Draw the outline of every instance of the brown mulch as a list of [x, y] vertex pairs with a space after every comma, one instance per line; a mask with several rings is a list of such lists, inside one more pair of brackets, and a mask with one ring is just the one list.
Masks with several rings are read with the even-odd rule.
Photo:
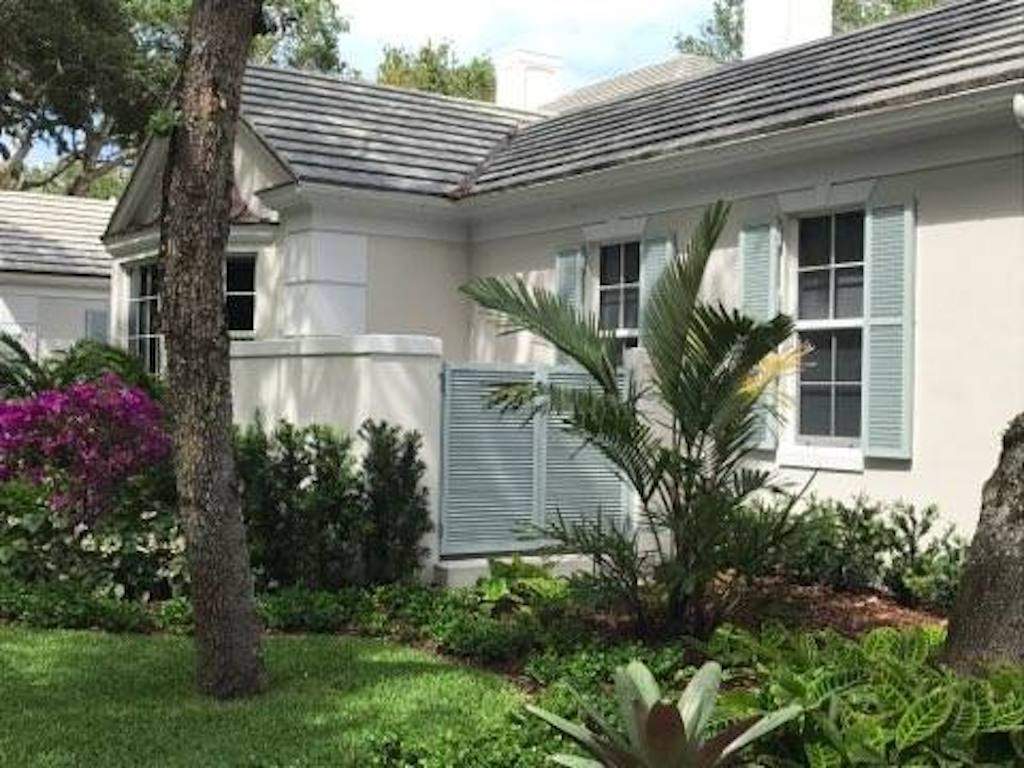
[[814, 630], [831, 629], [848, 636], [857, 636], [878, 627], [889, 626], [900, 628], [918, 626], [945, 626], [946, 619], [934, 613], [902, 606], [885, 594], [877, 592], [838, 592], [827, 587], [794, 585], [774, 580], [767, 580], [756, 585], [743, 601], [734, 619], [735, 623], [750, 627], [755, 627], [768, 621], [778, 621], [788, 626]]

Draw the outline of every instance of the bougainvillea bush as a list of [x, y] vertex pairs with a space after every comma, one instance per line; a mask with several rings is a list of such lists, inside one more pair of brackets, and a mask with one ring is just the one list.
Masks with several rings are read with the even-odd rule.
[[73, 384], [63, 389], [43, 391], [34, 397], [4, 401], [0, 405], [0, 482], [16, 480], [29, 483], [44, 490], [52, 508], [78, 523], [91, 524], [111, 509], [119, 491], [129, 479], [138, 476], [167, 459], [171, 451], [171, 440], [166, 429], [162, 408], [143, 389], [126, 385], [115, 374], [106, 374], [94, 381]]

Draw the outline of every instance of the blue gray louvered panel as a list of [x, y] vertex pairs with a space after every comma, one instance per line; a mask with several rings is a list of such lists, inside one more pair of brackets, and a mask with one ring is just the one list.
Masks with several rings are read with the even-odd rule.
[[869, 257], [871, 261], [870, 309], [871, 318], [903, 318], [905, 297], [906, 219], [904, 206], [895, 206], [872, 210], [870, 239], [871, 251]]
[[772, 229], [769, 224], [746, 227], [741, 234], [740, 243], [742, 270], [742, 308], [744, 313], [760, 321], [765, 321], [775, 314], [772, 273]]
[[448, 554], [506, 551], [528, 545], [520, 540], [524, 529], [534, 522], [535, 455], [533, 426], [515, 414], [504, 414], [488, 405], [487, 399], [497, 384], [533, 381], [533, 372], [526, 370], [475, 369], [452, 367], [446, 370], [445, 393], [445, 458], [443, 489], [442, 552]]
[[870, 399], [868, 410], [867, 435], [870, 448], [897, 451], [904, 446], [905, 403], [904, 338], [903, 327], [899, 325], [876, 325], [869, 328], [868, 350], [869, 358], [868, 390]]
[[[624, 513], [623, 485], [610, 462], [599, 450], [590, 445], [585, 446], [580, 438], [565, 431], [563, 420], [556, 414], [551, 414], [548, 421], [545, 455], [545, 520], [552, 521], [560, 514], [568, 523], [598, 517], [621, 520]], [[584, 388], [594, 380], [587, 373], [574, 371], [552, 371], [548, 376], [549, 383], [560, 386]]]

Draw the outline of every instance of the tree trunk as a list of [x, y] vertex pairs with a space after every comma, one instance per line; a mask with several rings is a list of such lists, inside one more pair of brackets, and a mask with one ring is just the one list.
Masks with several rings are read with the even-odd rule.
[[1002, 452], [996, 470], [984, 486], [980, 519], [968, 556], [958, 598], [950, 622], [945, 661], [958, 670], [967, 672], [998, 663], [1024, 663], [1024, 412], [1012, 421], [1003, 438]]
[[260, 649], [261, 629], [254, 606], [253, 586], [233, 455], [229, 347], [224, 310], [225, 245], [228, 238], [234, 140], [240, 102], [241, 80], [260, 5], [259, 0], [195, 0], [178, 94], [180, 118], [170, 137], [161, 221], [161, 256], [164, 268], [162, 320], [167, 347], [167, 366], [176, 453], [176, 472], [181, 514], [185, 532], [195, 614], [199, 689], [220, 699], [258, 692], [265, 678]]

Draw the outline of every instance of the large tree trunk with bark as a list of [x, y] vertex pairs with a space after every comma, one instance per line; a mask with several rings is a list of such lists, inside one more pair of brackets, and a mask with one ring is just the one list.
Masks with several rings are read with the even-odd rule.
[[164, 201], [161, 222], [161, 256], [164, 268], [162, 320], [167, 347], [167, 365], [176, 453], [177, 489], [186, 538], [195, 615], [198, 681], [202, 691], [223, 699], [257, 692], [265, 681], [260, 647], [261, 629], [254, 606], [253, 586], [233, 455], [229, 347], [224, 308], [225, 247], [228, 236], [234, 141], [240, 103], [241, 79], [261, 4], [258, 0], [194, 0], [183, 73], [178, 86], [180, 118], [171, 135], [164, 184]]
[[956, 605], [951, 618], [945, 660], [956, 669], [968, 672], [994, 664], [1007, 663], [1024, 664], [1024, 414], [1020, 414], [1011, 423], [1004, 436], [1001, 456], [995, 472], [984, 486], [980, 519], [968, 556], [966, 568]]

